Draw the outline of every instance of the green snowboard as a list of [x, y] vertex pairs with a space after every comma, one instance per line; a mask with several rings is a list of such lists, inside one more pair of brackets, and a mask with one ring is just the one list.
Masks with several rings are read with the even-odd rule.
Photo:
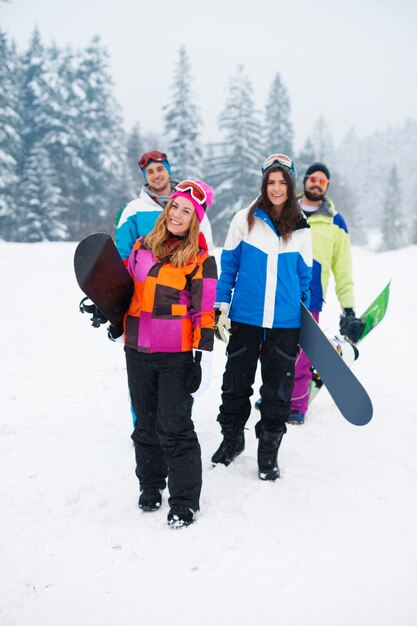
[[389, 298], [390, 281], [373, 302], [360, 317], [365, 324], [365, 327], [359, 340], [360, 341], [381, 322], [385, 315], [387, 310]]
[[[390, 281], [360, 317], [365, 326], [361, 335], [356, 345], [380, 323], [384, 317], [386, 313], [388, 305], [390, 288]], [[323, 385], [323, 382], [317, 372], [313, 369], [313, 376], [310, 385], [309, 406]]]

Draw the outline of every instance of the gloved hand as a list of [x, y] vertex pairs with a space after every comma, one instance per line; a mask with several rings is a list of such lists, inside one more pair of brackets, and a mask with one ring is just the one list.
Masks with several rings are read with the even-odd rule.
[[228, 341], [228, 337], [226, 333], [230, 334], [230, 330], [231, 324], [230, 320], [227, 314], [229, 307], [228, 303], [215, 303], [214, 307], [215, 317], [215, 322], [214, 331], [216, 338], [227, 343]]
[[194, 398], [201, 396], [205, 392], [209, 386], [211, 381], [212, 371], [212, 352], [205, 351], [201, 351], [201, 381], [200, 385], [196, 391], [192, 394]]
[[111, 323], [107, 329], [107, 334], [109, 339], [114, 342], [124, 342], [124, 338], [123, 336], [124, 332], [123, 327], [116, 329]]
[[365, 323], [360, 319], [355, 317], [355, 313], [353, 308], [345, 308], [343, 311], [343, 315], [341, 316], [339, 325], [340, 333], [354, 343], [356, 343], [360, 338], [365, 327]]
[[187, 389], [191, 394], [195, 393], [200, 386], [202, 378], [202, 369], [201, 367], [202, 351], [197, 350], [193, 350], [193, 364], [189, 375], [187, 381]]

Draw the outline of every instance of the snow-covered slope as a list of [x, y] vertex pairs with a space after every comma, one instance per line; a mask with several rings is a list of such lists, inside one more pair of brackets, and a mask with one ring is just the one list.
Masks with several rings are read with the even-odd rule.
[[[360, 358], [353, 368], [374, 401], [374, 419], [365, 427], [353, 427], [342, 418], [325, 390], [316, 398], [304, 427], [290, 426], [279, 453], [282, 478], [273, 484], [258, 481], [256, 467], [255, 410], [248, 425], [246, 451], [229, 467], [211, 467], [210, 457], [221, 439], [216, 419], [225, 358], [223, 345], [216, 342], [214, 376], [210, 390], [195, 403], [194, 419], [202, 447], [204, 471], [200, 518], [191, 528], [176, 532], [166, 526], [166, 495], [161, 510], [148, 515], [138, 510], [129, 403], [122, 345], [108, 342], [104, 328], [95, 330], [77, 310], [81, 294], [73, 278], [72, 260], [75, 244], [0, 244], [2, 357], [1, 362], [0, 472], [1, 539], [0, 558], [0, 626], [128, 626], [255, 625], [276, 626], [415, 626], [417, 620], [415, 589], [417, 566], [417, 481], [416, 336], [417, 300], [414, 274], [409, 270], [417, 267], [417, 247], [381, 254], [353, 249], [358, 314], [392, 277], [391, 300], [387, 317], [362, 345]], [[337, 329], [339, 309], [332, 293], [322, 320], [329, 333]]]

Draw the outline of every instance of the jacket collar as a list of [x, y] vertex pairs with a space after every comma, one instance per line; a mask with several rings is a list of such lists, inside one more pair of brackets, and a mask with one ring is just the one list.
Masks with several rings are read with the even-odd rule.
[[258, 207], [254, 210], [253, 215], [256, 217], [267, 223], [274, 232], [278, 236], [277, 232], [271, 219], [267, 212], [263, 209], [259, 207]]
[[[333, 217], [336, 212], [334, 204], [332, 200], [328, 196], [324, 196], [323, 200], [319, 208], [315, 211], [311, 213], [304, 213], [307, 217], [319, 215], [329, 217]], [[301, 193], [297, 195], [300, 203], [304, 195], [305, 194]]]

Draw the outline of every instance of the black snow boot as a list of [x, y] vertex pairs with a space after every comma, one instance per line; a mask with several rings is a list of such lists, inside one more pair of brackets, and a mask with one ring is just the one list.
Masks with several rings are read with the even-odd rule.
[[211, 460], [214, 465], [221, 464], [228, 466], [236, 457], [242, 453], [245, 447], [245, 442], [243, 430], [227, 429], [222, 428], [223, 440], [216, 452], [212, 456]]
[[178, 529], [186, 527], [192, 524], [196, 517], [196, 513], [192, 509], [188, 508], [171, 508], [168, 514], [167, 518], [167, 522], [170, 527]]
[[260, 422], [255, 426], [256, 435], [258, 438], [258, 475], [261, 480], [275, 481], [280, 475], [279, 467], [277, 460], [278, 452], [284, 432], [284, 429], [276, 432], [264, 430]]
[[144, 487], [141, 491], [138, 503], [140, 509], [144, 511], [149, 512], [155, 511], [159, 509], [161, 505], [162, 499], [162, 492], [160, 489], [152, 487]]

